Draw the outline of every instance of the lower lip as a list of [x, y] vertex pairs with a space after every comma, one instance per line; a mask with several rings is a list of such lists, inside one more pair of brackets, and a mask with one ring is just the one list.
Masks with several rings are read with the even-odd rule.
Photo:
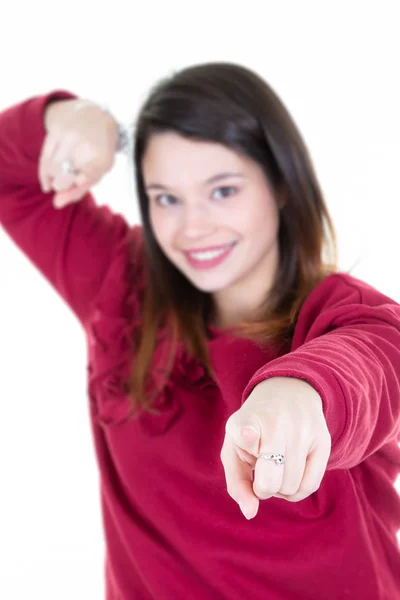
[[197, 260], [191, 256], [185, 253], [185, 255], [190, 265], [194, 268], [203, 270], [212, 268], [217, 266], [223, 262], [230, 254], [234, 247], [235, 247], [236, 243], [234, 245], [229, 247], [224, 253], [212, 259], [208, 260]]

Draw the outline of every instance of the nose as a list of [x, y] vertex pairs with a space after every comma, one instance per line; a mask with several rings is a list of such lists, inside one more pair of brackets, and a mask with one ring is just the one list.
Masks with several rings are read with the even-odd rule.
[[184, 235], [189, 238], [195, 238], [201, 236], [206, 236], [214, 231], [215, 227], [210, 218], [209, 213], [206, 206], [199, 204], [190, 206], [186, 206], [183, 212], [181, 228]]

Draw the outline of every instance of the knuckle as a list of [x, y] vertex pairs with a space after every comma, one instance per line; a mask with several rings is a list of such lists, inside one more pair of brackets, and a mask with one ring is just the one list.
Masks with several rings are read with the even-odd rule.
[[309, 489], [308, 493], [309, 495], [316, 492], [319, 488], [320, 486], [319, 482], [318, 484], [316, 484]]
[[254, 490], [257, 497], [262, 500], [270, 498], [275, 492], [267, 490], [262, 491], [257, 488]]
[[299, 489], [299, 487], [295, 485], [289, 485], [282, 487], [278, 492], [286, 496], [292, 496], [298, 493]]
[[275, 484], [266, 482], [262, 482], [264, 483], [257, 484], [255, 487], [257, 491], [257, 495], [266, 496], [279, 492], [279, 486]]
[[317, 486], [308, 486], [300, 488], [299, 492], [304, 498], [309, 496], [317, 491], [319, 487], [319, 485]]
[[268, 480], [266, 480], [259, 482], [257, 487], [262, 491], [268, 491], [278, 487], [276, 484], [274, 485], [273, 481], [271, 481], [267, 479]]
[[284, 499], [289, 502], [296, 503], [294, 502], [298, 502], [304, 499], [306, 497], [298, 494], [290, 496], [289, 496], [287, 496], [285, 495]]

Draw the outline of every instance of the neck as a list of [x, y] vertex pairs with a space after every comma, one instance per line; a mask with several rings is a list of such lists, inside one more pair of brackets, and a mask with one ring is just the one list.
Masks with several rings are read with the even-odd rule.
[[270, 291], [275, 281], [277, 265], [277, 256], [274, 255], [268, 264], [259, 265], [252, 274], [236, 282], [231, 286], [214, 293], [213, 298], [212, 324], [218, 328], [229, 328], [237, 325], [244, 321], [253, 320], [260, 316], [260, 307], [264, 306]]

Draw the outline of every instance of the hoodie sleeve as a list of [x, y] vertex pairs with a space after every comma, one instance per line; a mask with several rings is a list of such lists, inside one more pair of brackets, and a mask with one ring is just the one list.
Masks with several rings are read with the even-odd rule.
[[121, 215], [113, 214], [107, 206], [97, 207], [90, 192], [79, 201], [59, 210], [52, 206], [53, 193], [42, 193], [38, 176], [39, 157], [45, 139], [44, 112], [47, 103], [53, 100], [76, 98], [75, 95], [63, 90], [57, 90], [48, 94], [27, 99], [0, 112], [0, 224], [7, 234], [52, 285], [83, 324], [86, 320], [92, 303], [99, 290], [117, 245], [121, 246], [128, 235], [129, 226]]
[[290, 353], [273, 360], [258, 370], [251, 379], [243, 392], [242, 403], [246, 400], [254, 387], [262, 381], [275, 376], [295, 377], [305, 380], [315, 388], [322, 398], [323, 411], [332, 440], [331, 455], [326, 469], [353, 467], [374, 453], [386, 444], [398, 440], [400, 436], [400, 305], [364, 282], [344, 273], [330, 275], [309, 295], [300, 312]]

